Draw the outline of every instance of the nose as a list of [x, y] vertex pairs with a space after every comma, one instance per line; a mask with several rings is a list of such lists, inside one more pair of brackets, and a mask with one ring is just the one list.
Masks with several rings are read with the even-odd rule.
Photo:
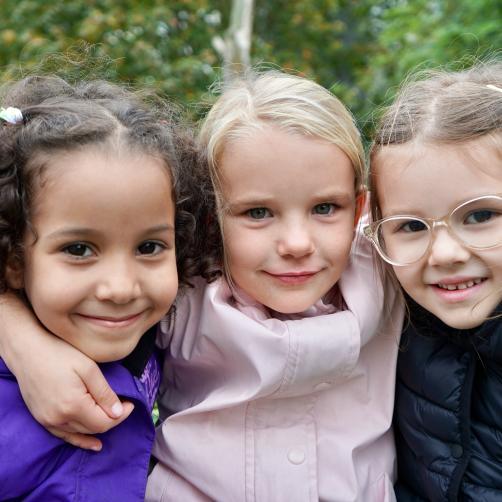
[[134, 265], [125, 260], [115, 260], [112, 262], [108, 262], [102, 269], [98, 284], [96, 290], [96, 297], [101, 301], [110, 301], [116, 304], [127, 304], [140, 296], [141, 292], [141, 287], [139, 278]]
[[471, 254], [468, 248], [451, 235], [446, 228], [438, 228], [433, 234], [431, 247], [429, 252], [428, 261], [429, 264], [435, 266], [449, 266], [458, 263], [466, 262], [470, 258]]
[[296, 258], [300, 258], [312, 254], [315, 248], [314, 242], [307, 222], [295, 221], [285, 225], [281, 229], [278, 241], [277, 250], [279, 254], [284, 257], [290, 256]]

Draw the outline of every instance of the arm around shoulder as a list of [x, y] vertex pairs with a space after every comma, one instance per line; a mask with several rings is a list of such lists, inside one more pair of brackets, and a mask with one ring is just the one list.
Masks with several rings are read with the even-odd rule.
[[83, 434], [103, 432], [116, 425], [128, 416], [133, 406], [128, 402], [124, 407], [109, 386], [95, 363], [75, 348], [45, 330], [40, 324], [27, 306], [13, 294], [7, 293], [0, 296], [0, 355], [17, 379], [23, 399], [36, 420], [54, 434], [78, 446], [95, 449], [99, 449], [101, 441]]

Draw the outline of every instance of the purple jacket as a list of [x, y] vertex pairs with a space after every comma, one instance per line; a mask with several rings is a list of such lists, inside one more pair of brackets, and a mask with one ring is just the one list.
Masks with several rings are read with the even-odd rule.
[[0, 500], [20, 498], [25, 501], [118, 501], [123, 502], [144, 500], [150, 455], [154, 437], [154, 427], [151, 416], [151, 409], [160, 379], [159, 365], [154, 355], [149, 355], [135, 378], [123, 364], [116, 362], [99, 365], [107, 380], [118, 395], [134, 402], [134, 411], [122, 424], [99, 436], [103, 443], [103, 450], [97, 453], [76, 448], [53, 436], [34, 420], [23, 401], [15, 378], [0, 358]]

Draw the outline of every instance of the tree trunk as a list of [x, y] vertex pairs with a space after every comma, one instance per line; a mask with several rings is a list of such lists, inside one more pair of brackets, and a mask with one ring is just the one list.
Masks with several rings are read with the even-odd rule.
[[233, 0], [229, 27], [226, 32], [224, 40], [219, 38], [212, 41], [217, 51], [222, 55], [224, 62], [224, 77], [225, 83], [240, 75], [244, 74], [250, 68], [250, 53], [253, 18], [253, 12], [254, 0]]

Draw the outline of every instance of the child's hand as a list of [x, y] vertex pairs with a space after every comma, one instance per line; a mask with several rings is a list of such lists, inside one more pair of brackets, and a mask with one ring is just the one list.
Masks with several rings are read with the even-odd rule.
[[51, 335], [52, 339], [43, 345], [47, 357], [41, 356], [41, 349], [37, 350], [39, 362], [36, 368], [31, 364], [30, 372], [18, 371], [17, 377], [23, 398], [34, 417], [53, 434], [78, 447], [96, 450], [101, 450], [101, 441], [94, 437], [87, 435], [104, 432], [117, 425], [127, 418], [133, 409], [132, 402], [121, 403], [104, 378], [96, 363], [71, 346]]
[[86, 435], [104, 432], [122, 422], [131, 412], [134, 406], [130, 403], [121, 403], [109, 386], [95, 362], [67, 343], [44, 330], [24, 304], [15, 297], [7, 294], [1, 296], [0, 307], [0, 354], [16, 377], [23, 397], [33, 417], [53, 434], [76, 446], [88, 449], [99, 450], [102, 445], [99, 439]]

